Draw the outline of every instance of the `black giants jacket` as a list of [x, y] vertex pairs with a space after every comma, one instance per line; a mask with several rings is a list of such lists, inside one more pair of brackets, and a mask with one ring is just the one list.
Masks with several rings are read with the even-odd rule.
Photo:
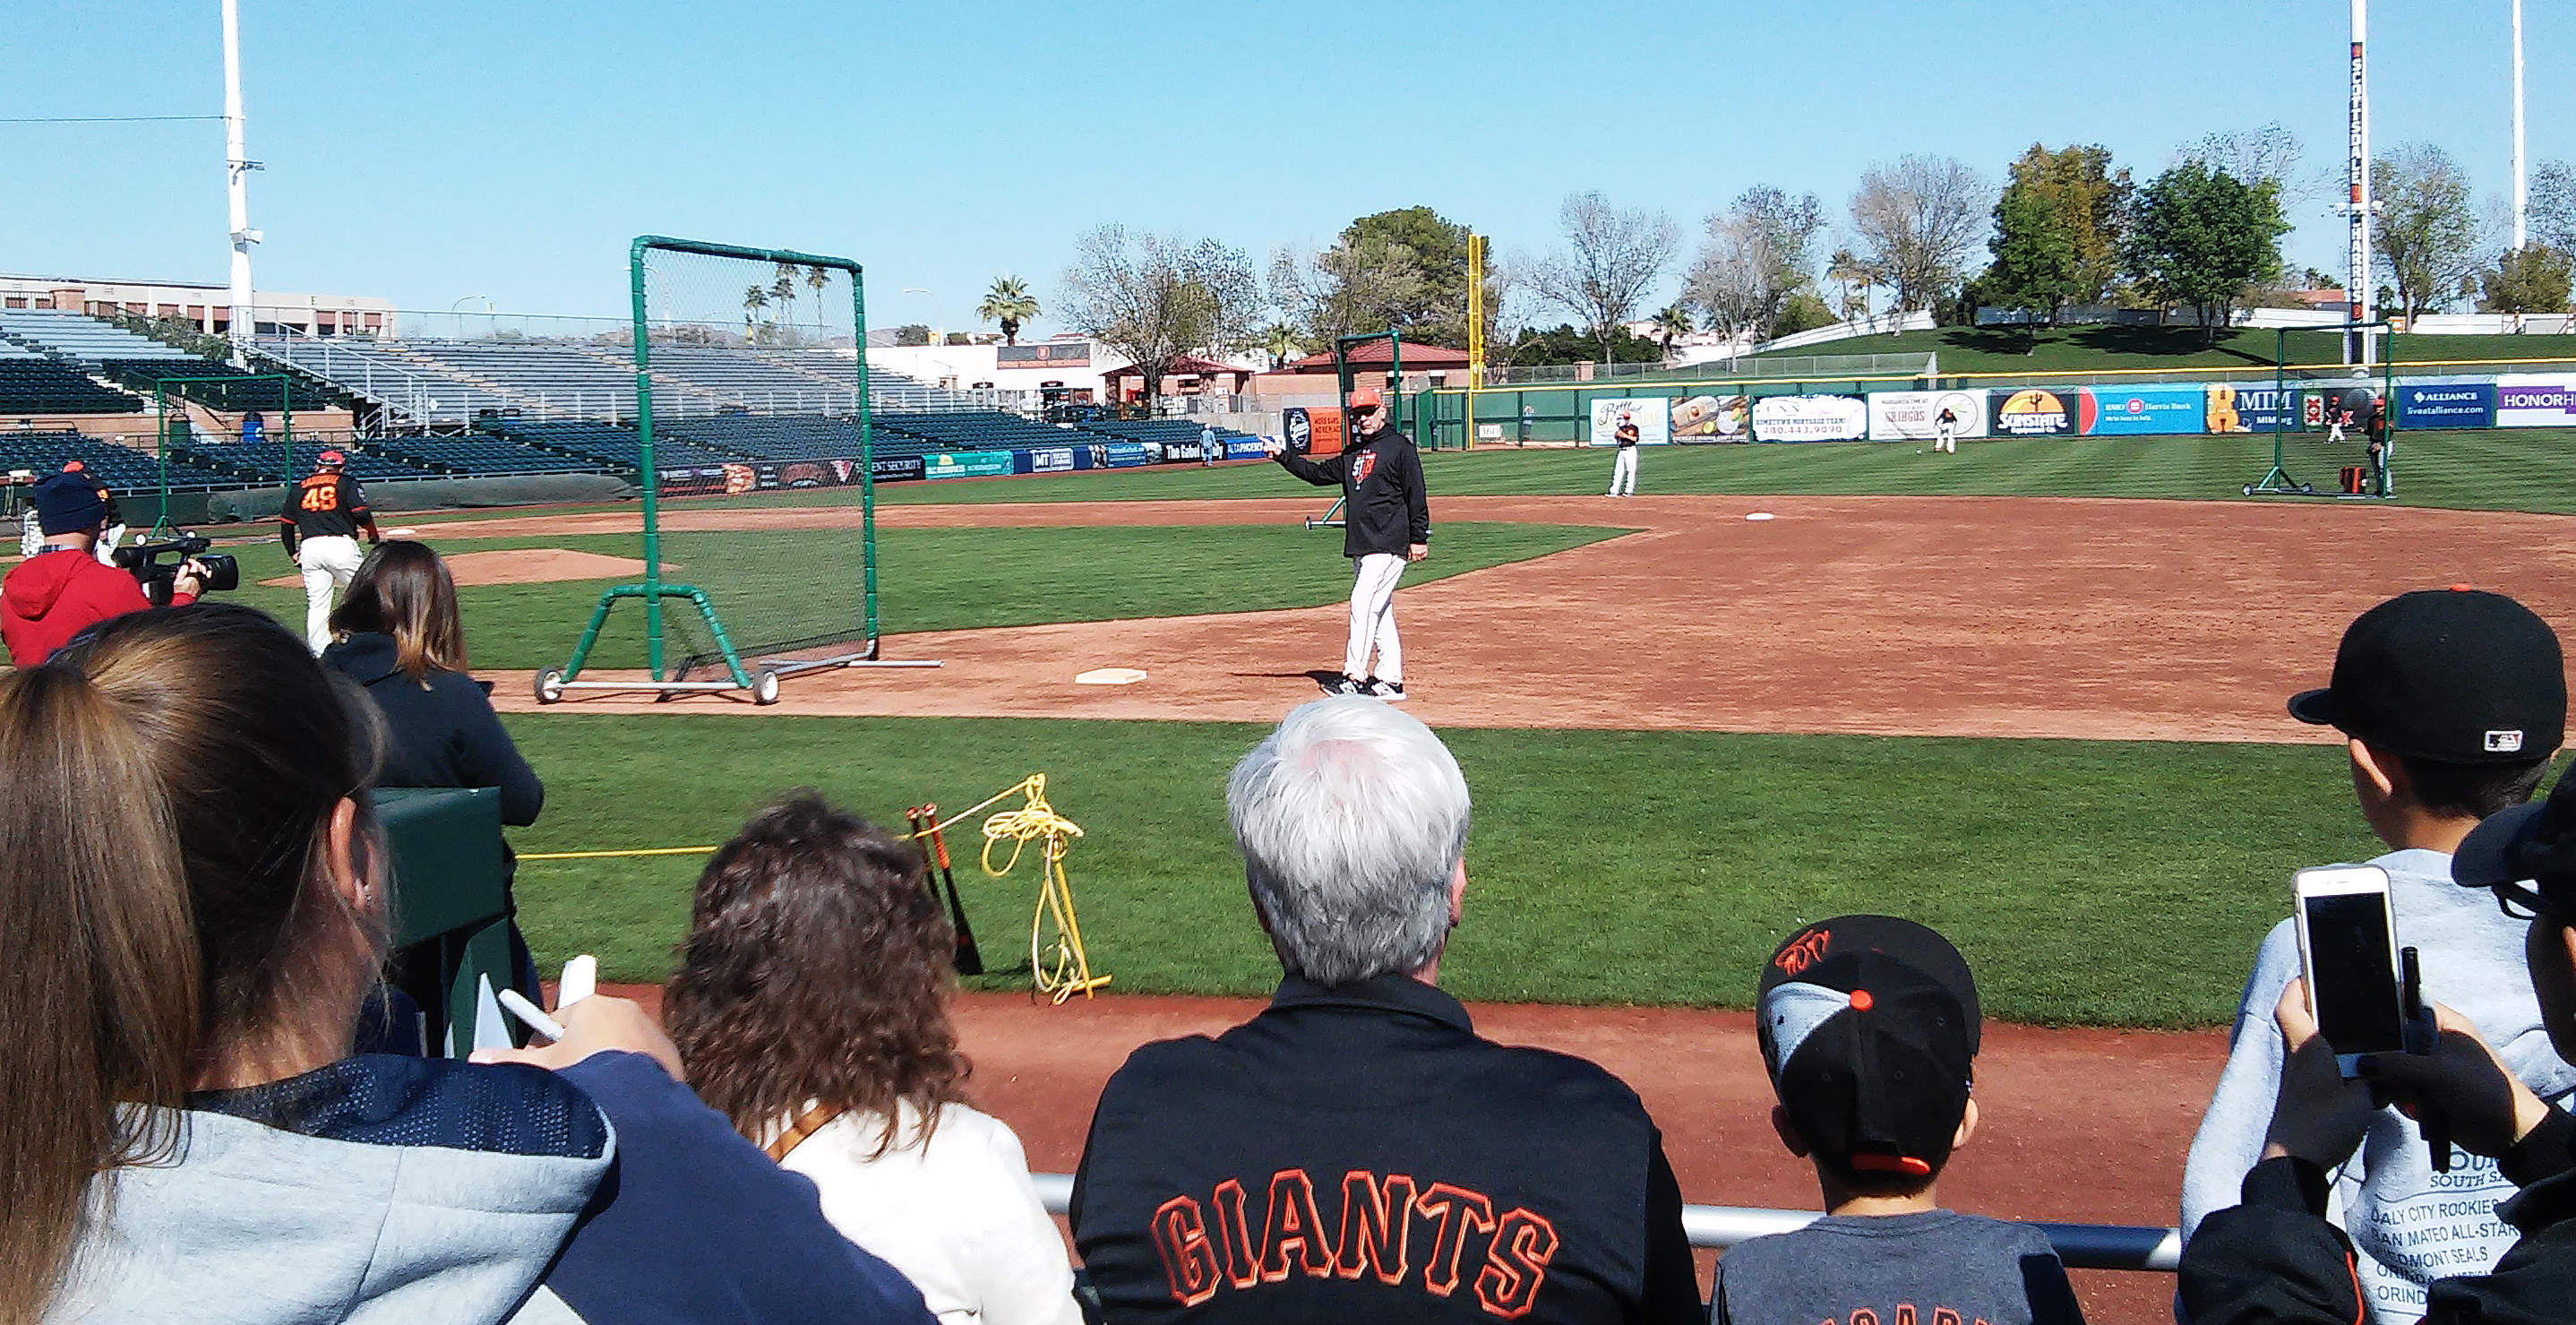
[[499, 787], [503, 823], [515, 826], [533, 825], [543, 805], [543, 786], [503, 727], [481, 685], [464, 674], [431, 668], [421, 684], [401, 669], [393, 636], [361, 631], [327, 648], [321, 661], [360, 683], [385, 717], [390, 740], [378, 784], [391, 787]]
[[1283, 450], [1275, 459], [1291, 473], [1317, 486], [1342, 485], [1345, 496], [1345, 556], [1354, 557], [1375, 553], [1405, 555], [1410, 544], [1428, 544], [1430, 532], [1427, 498], [1418, 451], [1411, 440], [1389, 426], [1368, 439], [1352, 434], [1341, 454], [1318, 462]]
[[1330, 989], [1290, 976], [1262, 1015], [1222, 1035], [1155, 1042], [1136, 1051], [1102, 1091], [1069, 1212], [1078, 1247], [1111, 1322], [1487, 1322], [1520, 1319], [1557, 1325], [1642, 1321], [1697, 1325], [1704, 1318], [1675, 1182], [1654, 1127], [1634, 1093], [1599, 1066], [1573, 1057], [1482, 1040], [1454, 998], [1402, 975]]
[[[2193, 1325], [2265, 1325], [2274, 1321], [2342, 1325], [2369, 1319], [2355, 1278], [2350, 1241], [2323, 1217], [2328, 1187], [2324, 1172], [2300, 1159], [2282, 1158], [2261, 1162], [2244, 1180], [2242, 1206], [2210, 1214], [2185, 1250], [2180, 1267], [2180, 1298]], [[2501, 1159], [2502, 1172], [2523, 1190], [2494, 1210], [2523, 1235], [2490, 1274], [2436, 1280], [2430, 1285], [2425, 1325], [2561, 1325], [2576, 1320], [2576, 1119], [2553, 1109], [2551, 1117]], [[2484, 1202], [2478, 1207], [2457, 1212], [2463, 1222], [2485, 1219]]]

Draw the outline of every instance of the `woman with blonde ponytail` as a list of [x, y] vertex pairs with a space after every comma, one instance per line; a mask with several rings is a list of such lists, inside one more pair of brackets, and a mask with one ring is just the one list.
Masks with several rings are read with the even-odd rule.
[[565, 1011], [566, 1040], [492, 1064], [351, 1054], [361, 1008], [379, 981], [390, 901], [369, 795], [380, 747], [370, 705], [270, 617], [228, 604], [134, 613], [102, 624], [40, 666], [0, 679], [0, 1184], [0, 1321], [372, 1322], [925, 1320], [917, 1293], [836, 1235], [815, 1202], [675, 1080], [677, 1053], [632, 1003], [596, 997]]

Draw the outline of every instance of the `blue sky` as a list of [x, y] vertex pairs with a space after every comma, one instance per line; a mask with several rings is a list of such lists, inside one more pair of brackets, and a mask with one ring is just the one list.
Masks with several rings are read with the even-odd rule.
[[[487, 296], [504, 312], [615, 315], [624, 310], [626, 240], [650, 231], [845, 254], [867, 264], [872, 323], [933, 319], [956, 330], [994, 276], [1016, 272], [1052, 302], [1076, 235], [1101, 221], [1220, 239], [1265, 258], [1275, 244], [1325, 242], [1354, 215], [1424, 202], [1491, 235], [1497, 254], [1545, 250], [1562, 196], [1583, 188], [1672, 213], [1694, 237], [1701, 217], [1757, 182], [1819, 194], [1836, 217], [1864, 165], [1913, 151], [1956, 155], [1993, 176], [2028, 143], [2102, 142], [2144, 179], [2200, 134], [2281, 120], [2305, 139], [2309, 169], [2335, 169], [2343, 153], [2345, 0], [2045, 4], [2027, 0], [1431, 4], [893, 3], [241, 0], [253, 183], [259, 285], [282, 290], [379, 295], [416, 310]], [[0, 271], [222, 281], [225, 265], [220, 123], [0, 126]], [[10, 75], [0, 82], [0, 117], [213, 114], [222, 108], [217, 0], [10, 0]], [[2497, 200], [2510, 187], [2506, 0], [2380, 0], [2372, 16], [2375, 143], [2438, 142]], [[2576, 5], [2528, 0], [2528, 143], [2535, 162], [2576, 155]], [[2317, 199], [2292, 218], [2291, 264], [2341, 269], [2341, 225]]]

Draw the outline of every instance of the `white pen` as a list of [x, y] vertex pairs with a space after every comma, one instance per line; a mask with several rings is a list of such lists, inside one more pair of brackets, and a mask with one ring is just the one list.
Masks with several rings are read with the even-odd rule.
[[568, 1035], [565, 1028], [534, 1003], [514, 989], [504, 988], [497, 991], [496, 997], [499, 1004], [535, 1033], [554, 1041], [560, 1041]]

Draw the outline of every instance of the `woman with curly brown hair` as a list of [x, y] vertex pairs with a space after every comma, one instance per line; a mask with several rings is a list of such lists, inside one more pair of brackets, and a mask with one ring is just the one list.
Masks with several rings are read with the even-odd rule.
[[1064, 1244], [1035, 1193], [1019, 1140], [1005, 1124], [967, 1105], [962, 1086], [969, 1069], [947, 1014], [955, 937], [929, 889], [921, 850], [808, 792], [798, 792], [756, 815], [709, 863], [696, 886], [691, 929], [665, 997], [664, 1018], [699, 1096], [784, 1166], [817, 1184], [826, 1217], [851, 1240], [906, 1273], [934, 1313], [952, 1325], [1075, 1325], [1080, 1319]]

